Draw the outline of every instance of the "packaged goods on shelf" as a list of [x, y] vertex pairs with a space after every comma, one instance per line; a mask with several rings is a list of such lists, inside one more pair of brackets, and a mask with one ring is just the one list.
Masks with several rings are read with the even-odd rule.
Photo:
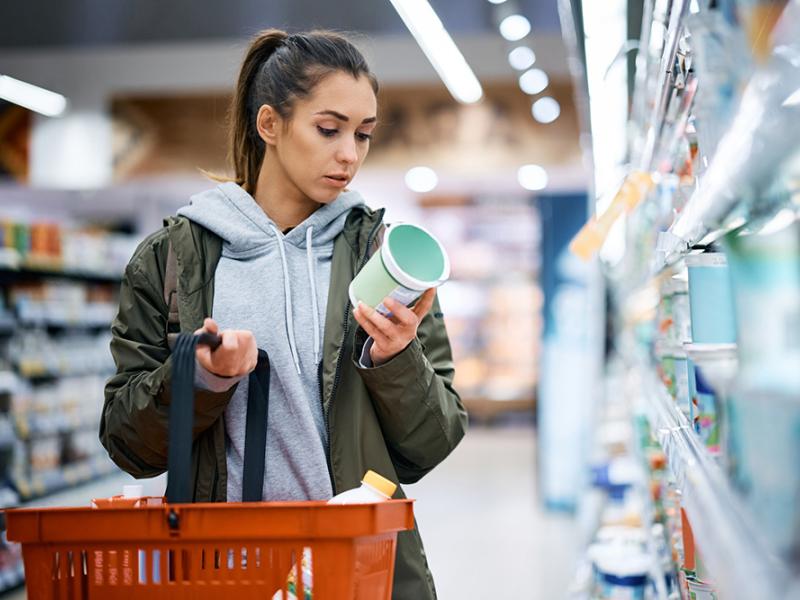
[[25, 223], [7, 219], [0, 219], [0, 247], [3, 266], [13, 268], [27, 267], [33, 269], [114, 276], [120, 276], [140, 240], [134, 235], [113, 233], [100, 229], [69, 227], [50, 222], [34, 221]]
[[11, 284], [8, 288], [9, 305], [16, 313], [18, 319], [22, 324], [45, 325], [58, 327], [77, 326], [92, 326], [109, 327], [117, 309], [114, 297], [114, 287], [109, 284], [91, 284], [84, 282], [52, 281], [41, 281]]

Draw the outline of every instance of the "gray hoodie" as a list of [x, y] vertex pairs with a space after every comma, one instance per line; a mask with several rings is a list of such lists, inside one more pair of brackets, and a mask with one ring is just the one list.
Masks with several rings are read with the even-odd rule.
[[[328, 500], [332, 494], [326, 456], [328, 440], [323, 417], [318, 375], [330, 278], [334, 238], [342, 231], [349, 210], [364, 203], [358, 192], [342, 192], [333, 203], [322, 206], [303, 222], [284, 235], [248, 193], [235, 183], [225, 183], [191, 198], [190, 204], [177, 212], [218, 235], [223, 239], [222, 255], [216, 270], [212, 316], [222, 329], [249, 329], [254, 334], [258, 347], [266, 351], [270, 360], [270, 396], [265, 473], [263, 500]], [[248, 380], [218, 377], [197, 365], [196, 385], [216, 391], [228, 389], [239, 380], [239, 385], [225, 412], [228, 501], [241, 501]]]

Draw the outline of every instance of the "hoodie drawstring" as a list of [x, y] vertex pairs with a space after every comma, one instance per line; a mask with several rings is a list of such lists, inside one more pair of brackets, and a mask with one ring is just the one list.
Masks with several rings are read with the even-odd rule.
[[287, 333], [291, 352], [295, 365], [298, 374], [302, 374], [294, 336], [293, 325], [294, 324], [290, 282], [284, 244], [283, 236], [274, 225], [270, 223], [270, 226], [273, 230], [278, 241], [279, 253], [281, 257], [284, 283], [285, 303], [285, 314]]
[[319, 364], [320, 337], [319, 313], [314, 262], [315, 264], [312, 245], [312, 238], [313, 226], [308, 226], [306, 233], [306, 240], [307, 262], [309, 280], [311, 291], [313, 314], [312, 316], [313, 320], [314, 362], [315, 366]]

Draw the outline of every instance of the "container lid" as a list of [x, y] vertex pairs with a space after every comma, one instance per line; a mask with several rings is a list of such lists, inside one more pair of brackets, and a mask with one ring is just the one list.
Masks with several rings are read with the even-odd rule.
[[720, 267], [727, 266], [727, 259], [725, 254], [721, 252], [705, 252], [707, 253], [695, 254], [690, 254], [685, 257], [685, 262], [688, 268], [697, 267]]
[[603, 543], [601, 544], [593, 544], [589, 549], [589, 556], [596, 569], [600, 574], [618, 577], [645, 577], [650, 572], [653, 562], [651, 556], [631, 545], [624, 545]]
[[394, 483], [371, 470], [368, 470], [362, 479], [362, 482], [370, 486], [382, 494], [390, 498], [394, 495], [397, 487]]
[[729, 360], [736, 361], [738, 357], [738, 345], [735, 343], [719, 343], [715, 344], [709, 343], [693, 343], [687, 342], [682, 345], [689, 357], [696, 363], [702, 363], [706, 361]]
[[387, 227], [386, 234], [381, 249], [381, 257], [388, 272], [398, 283], [413, 290], [420, 291], [439, 286], [449, 278], [450, 272], [449, 258], [443, 246], [432, 234], [422, 227], [405, 223], [399, 223]]

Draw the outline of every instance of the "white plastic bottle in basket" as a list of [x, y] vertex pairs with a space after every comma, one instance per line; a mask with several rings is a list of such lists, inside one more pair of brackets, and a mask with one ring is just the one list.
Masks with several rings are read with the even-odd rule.
[[395, 492], [397, 487], [394, 483], [378, 474], [373, 471], [369, 470], [362, 479], [362, 486], [340, 493], [329, 500], [328, 504], [358, 504], [382, 502], [391, 499]]
[[[370, 470], [362, 478], [361, 486], [338, 494], [329, 500], [327, 504], [338, 505], [379, 503], [391, 499], [397, 488], [396, 484], [378, 474]], [[313, 588], [312, 556], [309, 548], [304, 548], [301, 567], [304, 589], [309, 591], [309, 597]], [[272, 600], [282, 600], [282, 593], [279, 589], [272, 597]], [[297, 600], [296, 596], [290, 592], [285, 597], [289, 600]]]

